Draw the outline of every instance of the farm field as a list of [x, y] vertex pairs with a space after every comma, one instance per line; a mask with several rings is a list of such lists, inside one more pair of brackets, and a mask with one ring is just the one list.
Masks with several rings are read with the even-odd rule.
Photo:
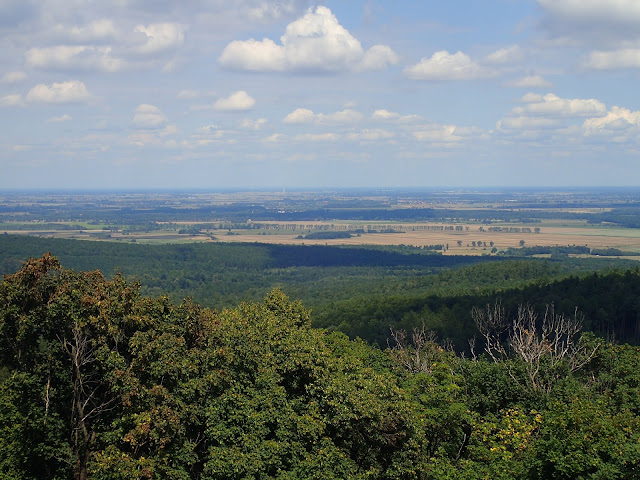
[[[640, 229], [586, 226], [550, 226], [540, 227], [540, 233], [522, 233], [479, 231], [479, 225], [463, 224], [463, 231], [440, 231], [417, 229], [426, 225], [422, 223], [410, 224], [384, 224], [394, 229], [395, 233], [364, 233], [345, 238], [328, 238], [324, 239], [304, 238], [306, 234], [315, 231], [329, 231], [330, 225], [324, 222], [291, 222], [279, 223], [273, 222], [268, 224], [269, 228], [252, 230], [245, 229], [207, 230], [195, 235], [179, 234], [174, 230], [164, 230], [125, 233], [121, 231], [105, 232], [94, 229], [70, 230], [2, 230], [10, 234], [24, 234], [59, 238], [123, 242], [160, 243], [220, 242], [267, 243], [285, 245], [404, 245], [419, 247], [437, 245], [445, 245], [444, 254], [465, 255], [480, 255], [489, 253], [494, 246], [498, 251], [522, 247], [521, 240], [526, 247], [542, 246], [586, 246], [593, 249], [614, 248], [635, 253], [640, 251]], [[189, 226], [193, 222], [182, 222], [181, 226]], [[361, 228], [365, 226], [351, 224], [348, 226]], [[430, 224], [432, 228], [444, 225]], [[523, 227], [510, 225], [513, 229]], [[294, 225], [299, 228], [291, 230]]]
[[[220, 241], [231, 242], [249, 242], [283, 244], [301, 244], [316, 245], [320, 244], [337, 245], [401, 245], [420, 246], [441, 244], [450, 246], [444, 254], [481, 254], [491, 249], [490, 242], [499, 249], [516, 248], [520, 247], [520, 241], [524, 240], [526, 246], [563, 246], [572, 245], [587, 246], [591, 248], [617, 248], [625, 250], [640, 251], [640, 230], [635, 230], [616, 228], [607, 228], [553, 226], [541, 228], [540, 233], [514, 233], [479, 231], [477, 225], [463, 225], [465, 231], [437, 231], [411, 230], [420, 224], [404, 225], [394, 226], [402, 231], [395, 233], [369, 233], [349, 238], [331, 239], [312, 239], [298, 238], [300, 233], [274, 233], [262, 234], [244, 230], [232, 230], [233, 235], [223, 235], [215, 237]], [[472, 242], [483, 242], [482, 248], [472, 247]], [[485, 241], [487, 250], [483, 250]], [[462, 241], [462, 245], [458, 245], [458, 241]]]
[[58, 238], [151, 244], [206, 242], [231, 242], [291, 245], [405, 245], [440, 251], [446, 255], [489, 255], [523, 247], [558, 247], [577, 246], [592, 249], [617, 249], [626, 254], [640, 254], [640, 192], [629, 189], [618, 189], [577, 192], [523, 190], [501, 191], [437, 191], [428, 189], [419, 191], [386, 190], [382, 191], [223, 192], [215, 193], [189, 192], [107, 193], [0, 193], [0, 233], [29, 235]]

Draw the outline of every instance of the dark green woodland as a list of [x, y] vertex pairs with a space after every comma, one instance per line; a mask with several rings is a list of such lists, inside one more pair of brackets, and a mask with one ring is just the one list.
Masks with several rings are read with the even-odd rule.
[[[6, 275], [0, 285], [0, 478], [15, 479], [268, 479], [640, 479], [640, 350], [637, 346], [640, 273], [616, 263], [591, 264], [591, 269], [562, 262], [519, 260], [451, 265], [429, 265], [430, 256], [398, 251], [378, 254], [375, 266], [335, 251], [319, 268], [312, 256], [282, 257], [256, 247], [253, 257], [228, 251], [218, 263], [236, 262], [236, 271], [219, 282], [260, 277], [251, 262], [265, 272], [251, 291], [263, 298], [211, 309], [191, 299], [176, 300], [102, 266], [108, 275], [93, 269], [67, 270], [53, 255], [40, 255]], [[59, 253], [92, 264], [92, 244], [59, 243]], [[284, 293], [297, 292], [295, 280], [317, 309], [315, 313]], [[182, 249], [182, 261], [200, 262], [202, 253], [196, 245]], [[167, 281], [182, 264], [169, 256], [165, 262]], [[4, 243], [4, 268], [18, 258]], [[348, 279], [357, 285], [349, 292], [339, 292]], [[328, 299], [314, 301], [313, 293], [330, 295]], [[341, 258], [350, 258], [352, 265], [338, 267]], [[121, 262], [101, 253], [102, 262]], [[385, 273], [382, 278], [370, 279], [372, 272]]]

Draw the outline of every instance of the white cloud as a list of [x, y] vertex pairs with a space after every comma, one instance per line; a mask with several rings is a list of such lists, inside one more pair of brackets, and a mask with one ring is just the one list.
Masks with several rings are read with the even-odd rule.
[[192, 136], [197, 146], [204, 146], [221, 141], [226, 132], [217, 125], [213, 124], [209, 124], [202, 127], [198, 128]]
[[430, 125], [425, 125], [412, 133], [415, 138], [420, 141], [426, 141], [440, 143], [456, 143], [461, 141], [470, 135], [471, 131], [467, 129], [461, 129], [455, 125], [446, 125], [432, 124]]
[[613, 106], [611, 110], [603, 117], [592, 118], [586, 119], [583, 125], [588, 132], [593, 132], [607, 130], [623, 130], [631, 127], [640, 128], [640, 111], [634, 111], [618, 106]]
[[549, 118], [537, 117], [520, 116], [518, 117], [507, 117], [497, 122], [496, 127], [499, 131], [520, 130], [534, 130], [552, 128], [557, 126], [558, 124], [557, 120]]
[[309, 3], [305, 1], [303, 2], [292, 0], [280, 0], [276, 2], [271, 1], [258, 0], [254, 6], [251, 4], [246, 7], [246, 14], [249, 19], [260, 22], [267, 22], [279, 20], [281, 18], [290, 16], [298, 12], [299, 8], [298, 3]]
[[381, 69], [397, 61], [397, 56], [388, 46], [376, 45], [365, 52], [359, 41], [340, 25], [337, 19], [327, 7], [319, 6], [314, 10], [310, 8], [303, 17], [289, 24], [279, 44], [268, 38], [261, 40], [233, 41], [226, 46], [219, 58], [220, 64], [226, 68], [239, 70], [277, 72], [288, 71], [316, 71], [333, 72], [349, 70], [359, 71]]
[[270, 143], [277, 143], [285, 139], [287, 137], [284, 135], [279, 133], [275, 133], [265, 138], [263, 141]]
[[63, 114], [65, 115], [52, 117], [47, 120], [48, 123], [61, 123], [66, 122], [72, 120], [71, 116], [67, 114]]
[[299, 124], [312, 123], [315, 118], [315, 114], [311, 110], [304, 108], [299, 108], [288, 114], [283, 120], [283, 123], [292, 124]]
[[323, 142], [333, 142], [339, 139], [339, 135], [334, 133], [323, 133], [319, 134], [303, 134], [295, 136], [295, 140], [300, 141]]
[[316, 115], [316, 120], [318, 123], [333, 124], [345, 124], [356, 123], [362, 120], [363, 116], [361, 113], [351, 109], [345, 109], [343, 110], [329, 114], [320, 114]]
[[285, 71], [288, 67], [285, 49], [269, 39], [265, 39], [262, 41], [251, 39], [246, 41], [234, 41], [227, 45], [220, 56], [219, 61], [224, 67], [237, 70], [260, 71]]
[[178, 144], [175, 139], [167, 138], [173, 136], [179, 132], [175, 125], [168, 125], [163, 128], [156, 130], [139, 130], [129, 135], [127, 139], [129, 144], [140, 147], [159, 147], [171, 149], [177, 148]]
[[148, 25], [139, 25], [135, 27], [134, 32], [138, 34], [143, 42], [134, 49], [137, 53], [146, 54], [154, 54], [174, 49], [182, 45], [184, 41], [184, 29], [181, 25], [174, 23], [157, 23]]
[[231, 112], [238, 111], [247, 111], [253, 108], [256, 102], [246, 91], [237, 91], [228, 97], [219, 99], [214, 104], [214, 110]]
[[405, 68], [404, 72], [407, 77], [414, 80], [444, 81], [449, 80], [469, 80], [489, 77], [495, 75], [496, 71], [482, 67], [477, 63], [471, 60], [469, 56], [460, 51], [454, 54], [444, 51], [437, 51], [429, 58], [422, 58], [418, 64]]
[[116, 72], [121, 70], [126, 66], [123, 60], [113, 57], [111, 47], [78, 46], [60, 45], [59, 46], [40, 48], [32, 48], [26, 52], [26, 64], [32, 67], [48, 70], [93, 70], [95, 69], [106, 72]]
[[355, 133], [351, 133], [346, 136], [347, 139], [353, 141], [372, 141], [383, 140], [393, 138], [395, 134], [386, 130], [378, 129], [365, 129], [360, 132]]
[[396, 112], [392, 112], [384, 109], [378, 109], [380, 110], [375, 110], [373, 114], [372, 113], [372, 118], [378, 120], [394, 120], [400, 118], [400, 114]]
[[144, 128], [157, 128], [166, 124], [168, 120], [167, 118], [158, 107], [148, 104], [141, 104], [136, 109], [133, 120], [133, 124], [137, 127]]
[[531, 75], [520, 78], [514, 80], [506, 83], [507, 86], [519, 88], [549, 88], [553, 86], [553, 84], [539, 75]]
[[521, 97], [520, 101], [523, 103], [538, 103], [543, 101], [543, 95], [541, 94], [536, 93], [532, 92], [527, 93]]
[[361, 113], [351, 109], [346, 109], [330, 114], [316, 114], [311, 110], [304, 108], [299, 108], [288, 114], [283, 120], [283, 123], [292, 124], [307, 124], [311, 123], [322, 124], [347, 124], [356, 123], [362, 120], [363, 116]]
[[243, 119], [240, 125], [243, 129], [255, 130], [259, 130], [264, 127], [267, 123], [267, 119], [265, 118], [259, 118], [255, 120], [250, 119], [246, 118], [248, 119]]
[[608, 51], [594, 51], [589, 54], [583, 65], [585, 68], [599, 70], [608, 70], [630, 68], [640, 68], [640, 49], [629, 48], [623, 49]]
[[39, 103], [59, 104], [72, 103], [81, 103], [90, 100], [90, 95], [86, 87], [83, 82], [75, 80], [65, 82], [55, 83], [50, 85], [38, 84], [29, 91], [26, 98], [28, 102]]
[[483, 60], [487, 63], [496, 64], [505, 64], [516, 63], [520, 62], [524, 60], [524, 54], [521, 48], [517, 44], [509, 47], [500, 49], [490, 54]]
[[70, 27], [63, 25], [56, 26], [55, 30], [59, 33], [74, 41], [84, 43], [89, 42], [102, 41], [112, 39], [118, 37], [118, 32], [113, 21], [110, 19], [105, 18], [94, 21], [82, 26], [76, 26]]
[[374, 120], [379, 121], [394, 122], [407, 123], [419, 120], [421, 117], [418, 115], [401, 115], [396, 112], [392, 112], [385, 109], [380, 109], [374, 111], [371, 118]]
[[359, 71], [366, 71], [383, 70], [389, 65], [395, 65], [398, 61], [398, 56], [389, 46], [383, 45], [375, 45], [365, 52], [365, 53], [359, 64], [355, 65], [355, 69]]
[[8, 95], [0, 98], [0, 107], [6, 107], [23, 106], [24, 102], [21, 94], [11, 94], [13, 95]]
[[523, 97], [523, 101], [529, 101], [525, 106], [513, 108], [513, 112], [519, 115], [561, 116], [574, 117], [604, 115], [606, 111], [606, 105], [599, 101], [594, 99], [564, 99], [550, 93], [543, 96], [533, 94], [529, 94]]
[[0, 84], [14, 84], [22, 82], [27, 79], [27, 73], [20, 71], [16, 71], [12, 72], [8, 72], [4, 74], [0, 80]]

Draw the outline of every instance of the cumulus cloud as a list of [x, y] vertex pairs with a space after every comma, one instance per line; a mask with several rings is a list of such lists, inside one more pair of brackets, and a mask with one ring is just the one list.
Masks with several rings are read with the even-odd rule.
[[29, 91], [26, 98], [28, 102], [37, 103], [55, 104], [76, 103], [82, 103], [90, 100], [90, 95], [84, 83], [76, 80], [73, 80], [64, 82], [54, 83], [50, 85], [42, 84], [38, 84]]
[[346, 109], [330, 114], [316, 114], [316, 121], [320, 123], [341, 124], [356, 123], [362, 120], [363, 116], [361, 113], [351, 109]]
[[81, 43], [98, 42], [113, 39], [120, 35], [113, 21], [110, 19], [103, 18], [81, 26], [75, 25], [71, 27], [63, 25], [57, 25], [54, 30], [59, 34], [64, 36], [70, 40]]
[[523, 106], [514, 108], [513, 112], [519, 115], [563, 116], [572, 117], [582, 117], [589, 116], [604, 115], [606, 111], [606, 105], [599, 101], [594, 99], [569, 99], [561, 98], [551, 93], [549, 93], [543, 96], [535, 94], [528, 94], [524, 96], [522, 100], [527, 103]]
[[41, 48], [32, 48], [26, 52], [26, 63], [31, 67], [54, 70], [98, 70], [106, 72], [116, 72], [121, 70], [126, 66], [123, 60], [113, 57], [111, 47], [76, 46], [62, 45], [58, 46]]
[[356, 123], [362, 120], [363, 116], [361, 113], [351, 109], [346, 109], [330, 114], [316, 114], [311, 110], [304, 108], [299, 108], [288, 114], [283, 120], [283, 123], [292, 124], [307, 124], [311, 123], [322, 124], [349, 124]]
[[0, 84], [8, 85], [11, 84], [16, 84], [22, 82], [27, 79], [27, 73], [20, 71], [16, 71], [12, 72], [8, 72], [4, 74], [0, 80]]
[[204, 146], [221, 141], [226, 132], [217, 125], [213, 124], [209, 124], [198, 128], [192, 136], [197, 146]]
[[360, 62], [355, 66], [355, 70], [362, 71], [382, 70], [389, 65], [397, 64], [398, 60], [398, 56], [391, 48], [385, 45], [375, 45], [365, 52]]
[[459, 127], [455, 125], [450, 125], [430, 124], [421, 126], [420, 128], [412, 132], [413, 137], [420, 141], [426, 141], [436, 143], [451, 144], [458, 143], [469, 137], [480, 134], [479, 130], [473, 128], [463, 127]]
[[[587, 133], [601, 133], [607, 129], [606, 125], [611, 125], [623, 118], [632, 118], [632, 112], [614, 109], [608, 113], [605, 104], [595, 99], [571, 99], [563, 98], [551, 93], [543, 95], [537, 93], [529, 92], [520, 99], [522, 105], [515, 108], [504, 118], [496, 123], [496, 132], [503, 135], [526, 140], [535, 141], [546, 139], [550, 141], [576, 144]], [[582, 126], [577, 122], [584, 118]]]
[[380, 110], [375, 110], [373, 114], [372, 113], [372, 118], [378, 120], [394, 120], [400, 118], [400, 114], [396, 112], [392, 112], [385, 109], [378, 109]]
[[148, 104], [141, 104], [136, 109], [133, 120], [133, 124], [137, 127], [142, 128], [157, 128], [166, 124], [168, 120], [167, 118], [158, 107]]
[[608, 51], [594, 51], [589, 54], [583, 64], [584, 68], [599, 70], [607, 70], [631, 68], [640, 68], [640, 49], [629, 48], [623, 49]]
[[140, 147], [153, 147], [176, 148], [178, 144], [174, 139], [168, 138], [178, 133], [178, 128], [174, 125], [166, 125], [164, 128], [140, 130], [134, 132], [128, 136], [127, 140], [132, 145]]
[[611, 110], [604, 116], [595, 118], [586, 119], [583, 125], [585, 129], [589, 132], [608, 130], [624, 130], [631, 127], [638, 128], [640, 127], [640, 111], [634, 111], [618, 106], [613, 106]]
[[[118, 72], [126, 68], [146, 67], [157, 64], [158, 56], [171, 52], [184, 43], [184, 26], [174, 23], [155, 23], [147, 25], [139, 25], [127, 32], [118, 31], [111, 20], [99, 20], [80, 27], [59, 25], [55, 30], [65, 37], [67, 43], [44, 47], [33, 47], [25, 53], [26, 64], [30, 67], [48, 70]], [[165, 70], [172, 69], [173, 63], [165, 64]], [[104, 44], [109, 40], [113, 40], [113, 44]], [[146, 63], [139, 60], [145, 58]]]
[[230, 112], [247, 111], [253, 108], [255, 104], [255, 100], [245, 91], [237, 91], [228, 97], [219, 99], [214, 104], [213, 110]]
[[21, 94], [11, 94], [13, 95], [8, 95], [0, 98], [0, 107], [8, 107], [23, 106], [24, 102]]
[[329, 8], [319, 5], [315, 10], [309, 9], [303, 17], [289, 24], [279, 44], [268, 38], [261, 40], [233, 41], [226, 46], [219, 58], [220, 63], [223, 67], [236, 70], [276, 72], [291, 71], [312, 71], [333, 72], [349, 70], [359, 71], [381, 69], [397, 62], [397, 57], [390, 47], [383, 45], [375, 45], [365, 52], [359, 41], [348, 32], [338, 21]]
[[184, 41], [184, 29], [181, 25], [174, 23], [157, 23], [148, 25], [139, 25], [135, 27], [134, 31], [141, 40], [141, 44], [135, 47], [136, 52], [142, 54], [154, 54], [174, 49], [182, 45]]
[[453, 80], [469, 80], [489, 77], [495, 75], [495, 71], [481, 66], [476, 62], [472, 61], [469, 56], [460, 51], [452, 55], [447, 51], [437, 51], [429, 58], [422, 58], [418, 64], [405, 68], [404, 72], [407, 77], [414, 80], [442, 81]]
[[420, 119], [421, 117], [417, 115], [401, 115], [396, 112], [392, 112], [385, 109], [379, 109], [374, 111], [371, 118], [377, 121], [396, 122], [400, 122], [405, 123], [415, 121]]
[[255, 21], [262, 22], [268, 22], [278, 20], [282, 18], [290, 16], [298, 12], [300, 3], [309, 3], [305, 1], [293, 0], [266, 1], [262, 0], [259, 0], [254, 2], [250, 2], [245, 11], [248, 18]]
[[492, 53], [487, 56], [484, 61], [487, 63], [496, 64], [507, 64], [516, 63], [520, 62], [524, 60], [524, 53], [521, 48], [517, 45], [512, 45], [512, 46], [504, 48], [499, 49]]
[[506, 83], [507, 86], [519, 88], [548, 88], [553, 86], [553, 84], [539, 75], [531, 75], [520, 78], [514, 80]]
[[496, 127], [499, 131], [522, 130], [531, 130], [546, 129], [556, 127], [559, 122], [555, 119], [540, 117], [517, 116], [519, 117], [507, 117], [497, 122]]
[[264, 127], [267, 123], [267, 118], [259, 118], [255, 120], [246, 118], [248, 119], [243, 119], [240, 125], [242, 129], [255, 130], [259, 130]]
[[304, 108], [299, 108], [288, 114], [283, 120], [283, 123], [292, 124], [299, 124], [312, 123], [315, 118], [315, 114], [311, 110]]
[[362, 141], [374, 141], [390, 139], [396, 135], [394, 133], [386, 130], [378, 129], [365, 129], [359, 132], [350, 133], [345, 136], [347, 140], [364, 142]]

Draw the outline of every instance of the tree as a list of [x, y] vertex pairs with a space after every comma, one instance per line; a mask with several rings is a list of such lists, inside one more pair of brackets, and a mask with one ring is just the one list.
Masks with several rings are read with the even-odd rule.
[[524, 240], [520, 240], [519, 243], [519, 244], [522, 248], [525, 244], [525, 241]]
[[[111, 421], [111, 413], [119, 404], [119, 400], [106, 373], [120, 356], [118, 325], [137, 296], [138, 285], [129, 286], [119, 276], [109, 282], [98, 272], [79, 273], [62, 269], [56, 258], [48, 255], [28, 261], [18, 273], [6, 277], [0, 286], [0, 360], [13, 379], [23, 379], [18, 383], [2, 384], [3, 394], [25, 403], [13, 406], [39, 422], [43, 434], [24, 439], [23, 449], [34, 455], [23, 471], [23, 477], [41, 476], [56, 477], [70, 471], [76, 480], [88, 479], [88, 462], [98, 447], [99, 435]], [[24, 389], [28, 384], [42, 391], [42, 402], [15, 396], [20, 389]], [[56, 431], [49, 430], [51, 425], [56, 425]]]
[[576, 308], [573, 318], [561, 314], [556, 314], [553, 304], [547, 306], [541, 322], [534, 308], [529, 305], [519, 305], [517, 315], [510, 322], [501, 305], [497, 303], [492, 306], [487, 304], [485, 311], [474, 307], [471, 314], [485, 341], [485, 350], [495, 362], [507, 361], [512, 354], [524, 365], [529, 387], [534, 391], [539, 391], [549, 394], [561, 376], [581, 369], [594, 357], [599, 345], [580, 340], [579, 334], [582, 326], [582, 318]]

